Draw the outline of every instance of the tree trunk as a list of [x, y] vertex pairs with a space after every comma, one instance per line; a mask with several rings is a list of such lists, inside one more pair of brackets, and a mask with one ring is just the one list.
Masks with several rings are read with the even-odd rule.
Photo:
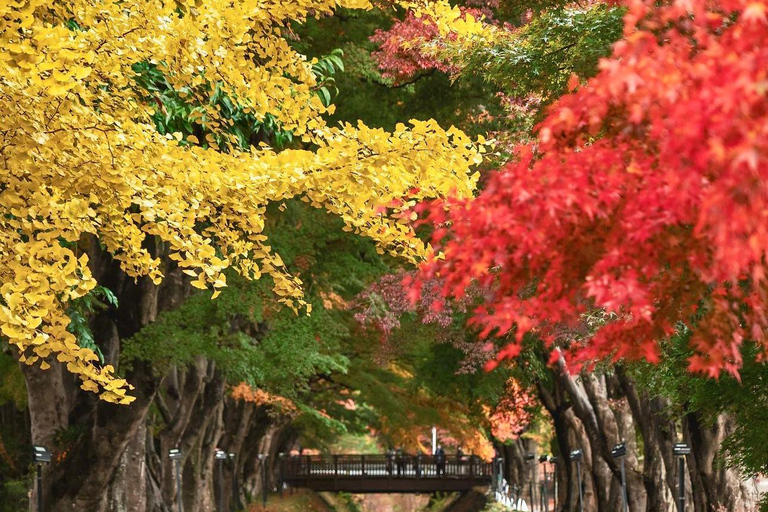
[[[27, 386], [28, 408], [30, 419], [30, 434], [32, 444], [45, 447], [52, 453], [54, 460], [61, 455], [61, 451], [58, 447], [56, 440], [57, 433], [61, 433], [67, 428], [70, 403], [67, 386], [73, 378], [58, 361], [52, 361], [50, 369], [43, 371], [37, 366], [30, 366], [19, 363]], [[51, 489], [53, 464], [43, 465], [43, 479], [42, 498], [44, 504], [51, 503]], [[31, 501], [36, 504], [39, 499], [37, 486], [35, 484]]]
[[[56, 430], [67, 431], [64, 457], [50, 468], [51, 497], [46, 508], [51, 512], [72, 511], [104, 512], [111, 507], [110, 498], [143, 512], [145, 505], [144, 490], [122, 496], [110, 495], [110, 485], [118, 478], [134, 478], [146, 457], [134, 460], [142, 451], [143, 430], [148, 410], [162, 378], [147, 363], [135, 362], [125, 377], [135, 388], [131, 393], [137, 398], [130, 406], [119, 406], [99, 401], [94, 394], [81, 391], [74, 378], [62, 373], [59, 382], [39, 383], [30, 381], [28, 392], [30, 403], [41, 404], [55, 400], [60, 411], [56, 413]], [[117, 263], [94, 244], [89, 252], [92, 269], [97, 280], [114, 292], [118, 299], [119, 308], [107, 310], [96, 315], [91, 323], [93, 334], [105, 356], [105, 362], [118, 368], [121, 342], [155, 320], [158, 310], [164, 304], [170, 304], [180, 296], [179, 280], [169, 279], [162, 284], [163, 293], [160, 301], [160, 289], [147, 278], [131, 279], [121, 272]], [[34, 406], [35, 414], [42, 410], [51, 418], [51, 405]], [[32, 418], [36, 428], [47, 425], [52, 423]], [[48, 372], [36, 371], [43, 375], [55, 375], [56, 369]], [[157, 255], [160, 251], [153, 247], [151, 252]], [[130, 444], [131, 452], [125, 455]], [[124, 476], [117, 476], [124, 470]]]
[[[618, 441], [618, 431], [614, 422], [610, 422], [610, 416], [599, 408], [597, 412], [590, 399], [587, 389], [592, 392], [594, 400], [599, 402], [603, 400], [604, 390], [601, 390], [599, 396], [594, 383], [587, 377], [578, 382], [565, 370], [565, 363], [561, 356], [559, 366], [554, 373], [569, 397], [573, 406], [573, 411], [582, 424], [589, 446], [584, 446], [585, 467], [590, 471], [598, 512], [613, 512], [621, 508], [620, 485], [620, 470], [610, 451], [611, 441]], [[607, 436], [613, 436], [610, 442]], [[609, 432], [606, 436], [604, 429]]]
[[634, 382], [620, 366], [616, 371], [625, 394], [635, 423], [640, 429], [643, 440], [643, 453], [644, 461], [642, 477], [643, 484], [646, 494], [646, 512], [676, 512], [675, 503], [673, 493], [673, 489], [668, 486], [667, 471], [661, 449], [665, 441], [658, 436], [659, 430], [656, 424], [659, 420], [647, 395], [639, 393]]
[[553, 420], [557, 444], [557, 485], [558, 489], [557, 500], [559, 511], [564, 512], [574, 510], [577, 505], [578, 491], [574, 492], [576, 478], [573, 466], [569, 460], [569, 455], [574, 448], [570, 441], [569, 430], [569, 422], [566, 417], [571, 407], [557, 381], [554, 380], [554, 391], [550, 391], [541, 381], [537, 382], [537, 389], [540, 400], [549, 413]]
[[745, 483], [737, 470], [726, 467], [719, 458], [719, 450], [725, 438], [733, 432], [734, 422], [729, 415], [721, 414], [711, 426], [706, 425], [698, 414], [690, 413], [684, 416], [683, 424], [684, 434], [690, 443], [692, 452], [688, 459], [689, 474], [693, 491], [693, 501], [696, 512], [718, 512], [725, 510], [732, 512], [755, 512], [758, 498], [755, 486]]
[[143, 421], [139, 426], [138, 430], [120, 459], [114, 478], [110, 486], [109, 507], [109, 512], [124, 512], [143, 511], [147, 509], [147, 487], [148, 477], [146, 461], [146, 425]]

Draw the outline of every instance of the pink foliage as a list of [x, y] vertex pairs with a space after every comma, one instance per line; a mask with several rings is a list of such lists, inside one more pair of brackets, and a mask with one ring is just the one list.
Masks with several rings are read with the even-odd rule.
[[401, 327], [400, 318], [407, 314], [415, 314], [423, 324], [438, 326], [436, 343], [449, 343], [464, 353], [465, 357], [457, 373], [470, 373], [481, 367], [494, 357], [495, 353], [472, 339], [465, 339], [466, 331], [452, 329], [455, 313], [465, 313], [469, 304], [477, 298], [477, 291], [471, 291], [464, 299], [447, 303], [441, 295], [443, 284], [439, 279], [430, 279], [425, 282], [418, 299], [411, 296], [412, 291], [407, 284], [414, 278], [414, 272], [385, 275], [356, 298], [362, 310], [355, 315], [355, 319], [362, 325], [372, 327], [381, 333], [381, 349], [378, 355], [382, 362], [387, 360], [399, 350], [392, 338], [393, 332]]
[[451, 66], [447, 63], [425, 54], [422, 50], [424, 44], [439, 39], [440, 35], [438, 28], [432, 20], [427, 17], [418, 18], [410, 11], [404, 20], [396, 22], [389, 30], [385, 31], [378, 29], [370, 39], [373, 43], [378, 43], [381, 47], [372, 54], [384, 77], [393, 79], [397, 84], [414, 77], [419, 71], [434, 69], [445, 72], [451, 72]]

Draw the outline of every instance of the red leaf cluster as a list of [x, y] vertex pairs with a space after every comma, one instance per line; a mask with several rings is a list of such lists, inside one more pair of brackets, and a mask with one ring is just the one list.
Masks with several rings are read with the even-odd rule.
[[599, 74], [555, 103], [539, 128], [538, 144], [518, 147], [517, 159], [490, 178], [487, 188], [474, 201], [435, 205], [429, 210], [432, 223], [450, 225], [448, 236], [436, 241], [446, 258], [425, 264], [423, 277], [441, 276], [444, 294], [460, 298], [473, 281], [492, 291], [473, 317], [486, 333], [508, 334], [517, 325], [515, 346], [525, 331], [536, 330], [551, 348], [564, 328], [576, 328], [586, 312], [599, 308], [615, 313], [615, 318], [582, 343], [570, 343], [565, 354], [575, 362], [604, 357], [658, 359], [658, 341], [673, 333], [678, 322], [695, 323], [690, 369], [718, 376], [722, 370], [738, 376], [741, 342], [748, 338], [768, 349], [768, 296], [766, 256], [768, 249], [768, 0], [679, 0], [659, 3], [654, 0], [630, 0], [625, 20], [624, 39], [615, 45], [612, 57], [601, 61]]
[[[436, 23], [428, 16], [417, 17], [410, 11], [402, 21], [396, 21], [388, 31], [378, 29], [369, 40], [380, 45], [379, 49], [371, 54], [383, 76], [392, 79], [397, 85], [414, 77], [417, 73], [434, 69], [448, 73], [452, 72], [456, 69], [448, 62], [435, 56], [432, 52], [425, 51], [425, 46], [437, 43], [444, 37], [453, 38], [453, 33], [442, 37]], [[483, 13], [478, 9], [473, 9], [462, 8], [463, 14], [471, 14], [479, 18]]]

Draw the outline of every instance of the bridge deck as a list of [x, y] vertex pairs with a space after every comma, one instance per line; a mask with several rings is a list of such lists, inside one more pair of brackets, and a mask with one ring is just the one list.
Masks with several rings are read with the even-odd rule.
[[439, 491], [464, 491], [479, 485], [490, 485], [494, 475], [493, 464], [474, 457], [447, 456], [442, 461], [433, 456], [354, 455], [287, 456], [280, 461], [280, 473], [282, 481], [293, 487], [304, 487], [317, 491], [339, 491], [355, 493], [429, 493]]

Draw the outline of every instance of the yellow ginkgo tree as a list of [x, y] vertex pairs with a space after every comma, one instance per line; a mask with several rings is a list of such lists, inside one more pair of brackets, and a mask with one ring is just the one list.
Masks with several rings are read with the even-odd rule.
[[[96, 240], [130, 277], [148, 276], [157, 284], [163, 277], [162, 263], [145, 248], [148, 237], [162, 241], [171, 258], [193, 278], [192, 285], [218, 293], [226, 284], [224, 269], [231, 268], [252, 279], [270, 275], [279, 298], [294, 309], [308, 309], [302, 299], [301, 282], [287, 273], [278, 254], [272, 253], [263, 232], [267, 204], [297, 196], [342, 217], [348, 228], [376, 240], [381, 249], [415, 261], [428, 250], [401, 220], [401, 211], [418, 200], [452, 193], [470, 195], [477, 179], [470, 168], [480, 160], [480, 149], [459, 129], [444, 130], [432, 121], [414, 121], [390, 133], [362, 125], [331, 127], [322, 118], [330, 110], [317, 95], [311, 61], [291, 48], [285, 38], [289, 23], [332, 12], [335, 7], [371, 9], [367, 0], [0, 0], [0, 332], [18, 350], [22, 361], [46, 368], [54, 357], [82, 379], [82, 387], [111, 402], [130, 403], [129, 384], [115, 376], [113, 366], [99, 366], [97, 356], [68, 332], [67, 305], [98, 285], [79, 246], [87, 239]], [[313, 149], [276, 151], [268, 147], [220, 150], [214, 143], [199, 146], [193, 136], [180, 145], [181, 134], [159, 134], [150, 120], [155, 108], [136, 87], [134, 65], [143, 61], [157, 67], [176, 91], [185, 91], [208, 126], [224, 126], [229, 122], [205, 97], [206, 86], [213, 83], [258, 120], [268, 115]], [[426, 5], [457, 30], [478, 30], [445, 4], [439, 9]]]

